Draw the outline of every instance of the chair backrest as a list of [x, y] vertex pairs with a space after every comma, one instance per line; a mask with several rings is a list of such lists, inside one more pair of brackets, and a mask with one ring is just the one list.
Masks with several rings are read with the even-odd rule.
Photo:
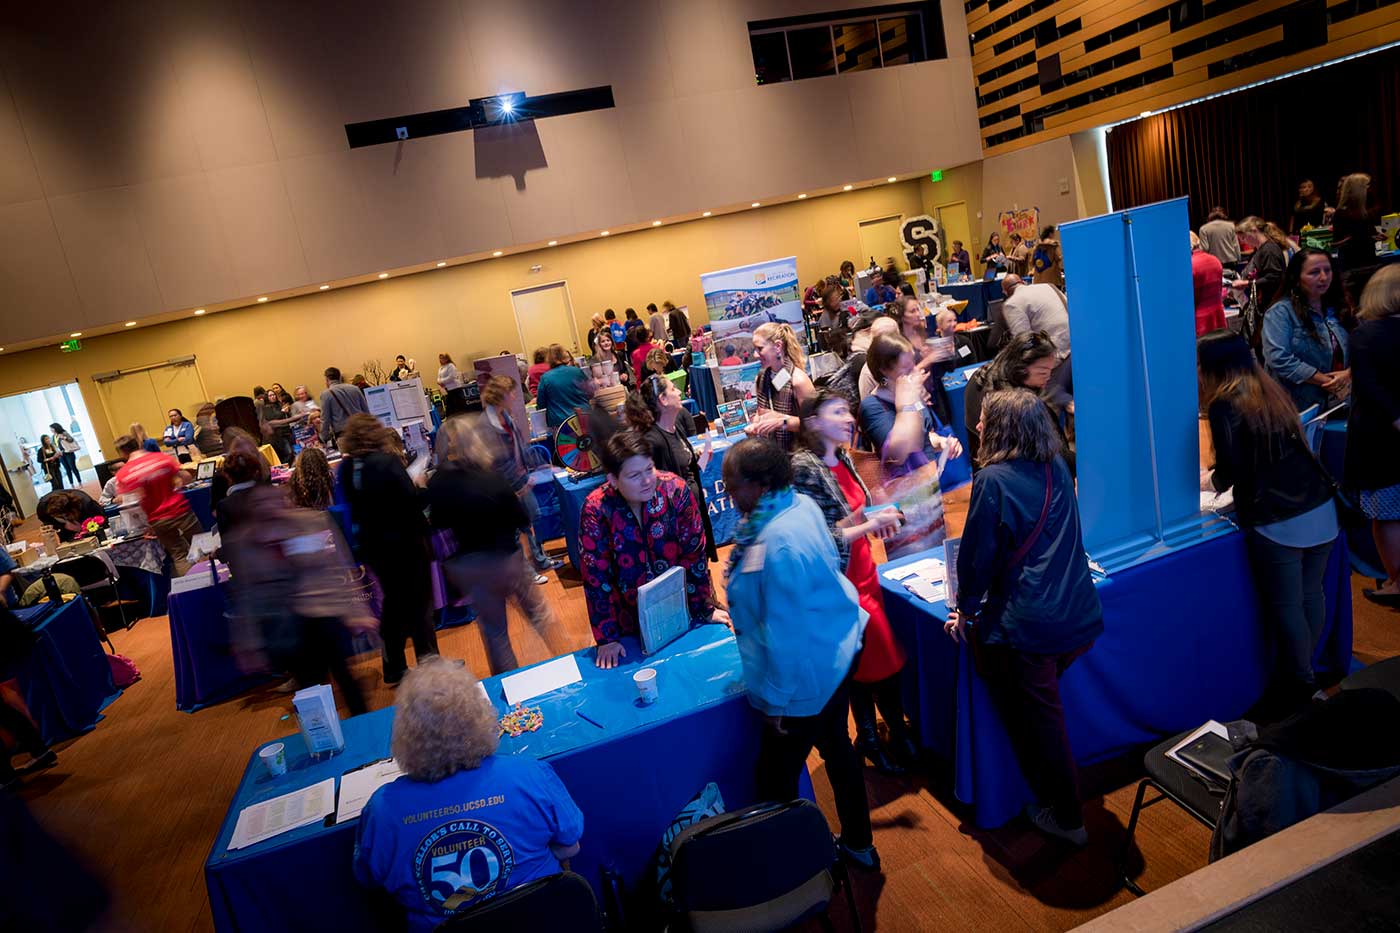
[[539, 879], [506, 892], [464, 912], [451, 916], [437, 927], [437, 933], [525, 933], [536, 930], [567, 930], [571, 933], [602, 933], [603, 928], [595, 897], [587, 881], [576, 873], [566, 871]]
[[990, 350], [994, 353], [1001, 348], [1008, 338], [1009, 334], [1005, 323], [1003, 311], [1004, 299], [995, 299], [987, 303], [987, 320], [991, 329], [988, 337]]
[[92, 553], [64, 559], [61, 563], [62, 572], [68, 574], [84, 589], [96, 586], [106, 587], [113, 582], [113, 568], [109, 567], [105, 561]]
[[839, 859], [828, 823], [819, 809], [810, 801], [798, 800], [787, 803], [773, 803], [701, 820], [678, 835], [671, 845], [674, 904], [697, 933], [785, 928], [826, 910], [836, 886], [833, 869]]

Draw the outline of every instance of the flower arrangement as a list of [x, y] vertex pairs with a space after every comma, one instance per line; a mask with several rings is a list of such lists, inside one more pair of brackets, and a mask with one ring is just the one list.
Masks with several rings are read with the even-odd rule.
[[81, 524], [81, 530], [78, 537], [82, 537], [86, 535], [97, 535], [101, 541], [103, 528], [106, 524], [106, 520], [104, 516], [91, 516], [84, 519]]

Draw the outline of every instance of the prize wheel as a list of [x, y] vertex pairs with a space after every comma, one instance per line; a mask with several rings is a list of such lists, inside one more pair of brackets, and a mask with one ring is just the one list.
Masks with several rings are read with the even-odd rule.
[[586, 474], [595, 473], [603, 467], [595, 448], [595, 440], [589, 432], [587, 416], [585, 412], [576, 412], [560, 425], [556, 433], [555, 448], [557, 459], [567, 469], [576, 474]]

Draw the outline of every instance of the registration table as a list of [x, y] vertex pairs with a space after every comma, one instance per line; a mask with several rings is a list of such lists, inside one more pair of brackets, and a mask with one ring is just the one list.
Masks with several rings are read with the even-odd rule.
[[174, 585], [168, 600], [168, 613], [173, 659], [177, 709], [192, 712], [242, 693], [267, 678], [265, 674], [244, 672], [238, 666], [232, 653], [227, 608], [227, 571], [221, 572], [218, 584], [214, 582], [206, 564], [201, 564]]
[[[542, 710], [541, 730], [501, 739], [497, 755], [527, 755], [549, 761], [585, 816], [581, 850], [570, 866], [598, 889], [604, 868], [615, 873], [631, 891], [647, 874], [660, 837], [678, 811], [708, 782], [716, 782], [730, 811], [754, 801], [753, 771], [761, 725], [746, 700], [737, 646], [724, 626], [704, 625], [692, 630], [644, 664], [658, 671], [659, 700], [651, 706], [639, 706], [631, 676], [643, 664], [637, 644], [627, 639], [628, 655], [615, 670], [596, 669], [590, 648], [575, 655], [583, 680], [526, 703]], [[309, 825], [240, 850], [228, 850], [239, 813], [247, 806], [303, 788], [388, 756], [393, 712], [390, 707], [343, 721], [346, 750], [324, 761], [312, 762], [299, 735], [287, 738], [288, 772], [273, 779], [260, 774], [255, 751], [204, 866], [215, 929], [222, 931], [335, 930], [344, 932], [374, 929], [368, 893], [354, 881], [352, 865], [357, 819], [335, 826]], [[498, 712], [507, 709], [499, 677], [482, 682]], [[575, 714], [580, 709], [602, 726], [595, 726]]]
[[[1090, 651], [1074, 663], [1061, 682], [1067, 729], [1076, 760], [1082, 764], [1105, 760], [1214, 719], [1223, 722], [1238, 719], [1262, 693], [1272, 661], [1272, 644], [1260, 618], [1242, 533], [1234, 531], [1130, 568], [1097, 582], [1104, 613], [1104, 631]], [[923, 745], [954, 765], [954, 791], [959, 800], [974, 806], [978, 826], [1000, 826], [1017, 815], [1031, 798], [1002, 726], [966, 646], [954, 643], [944, 632], [945, 604], [924, 602], [884, 575], [887, 570], [930, 555], [921, 553], [880, 567], [888, 618], [910, 657], [903, 674], [906, 703]], [[1339, 536], [1326, 575], [1327, 620], [1313, 663], [1319, 674], [1344, 675], [1349, 669], [1352, 638], [1350, 583], [1345, 538]]]
[[108, 661], [84, 600], [74, 597], [53, 612], [47, 603], [15, 611], [22, 622], [34, 625], [35, 643], [19, 668], [17, 677], [24, 700], [46, 743], [53, 743], [76, 736], [91, 729], [103, 718], [102, 710], [122, 693], [114, 685]]

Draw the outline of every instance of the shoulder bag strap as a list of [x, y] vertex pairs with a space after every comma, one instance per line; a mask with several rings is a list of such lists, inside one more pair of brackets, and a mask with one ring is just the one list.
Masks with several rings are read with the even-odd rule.
[[1045, 479], [1045, 489], [1041, 512], [1036, 524], [1027, 538], [1016, 551], [1012, 554], [1008, 563], [1008, 570], [1013, 570], [1020, 565], [1043, 532], [1048, 516], [1052, 493], [1052, 472], [1050, 463], [1046, 461], [1044, 465]]

